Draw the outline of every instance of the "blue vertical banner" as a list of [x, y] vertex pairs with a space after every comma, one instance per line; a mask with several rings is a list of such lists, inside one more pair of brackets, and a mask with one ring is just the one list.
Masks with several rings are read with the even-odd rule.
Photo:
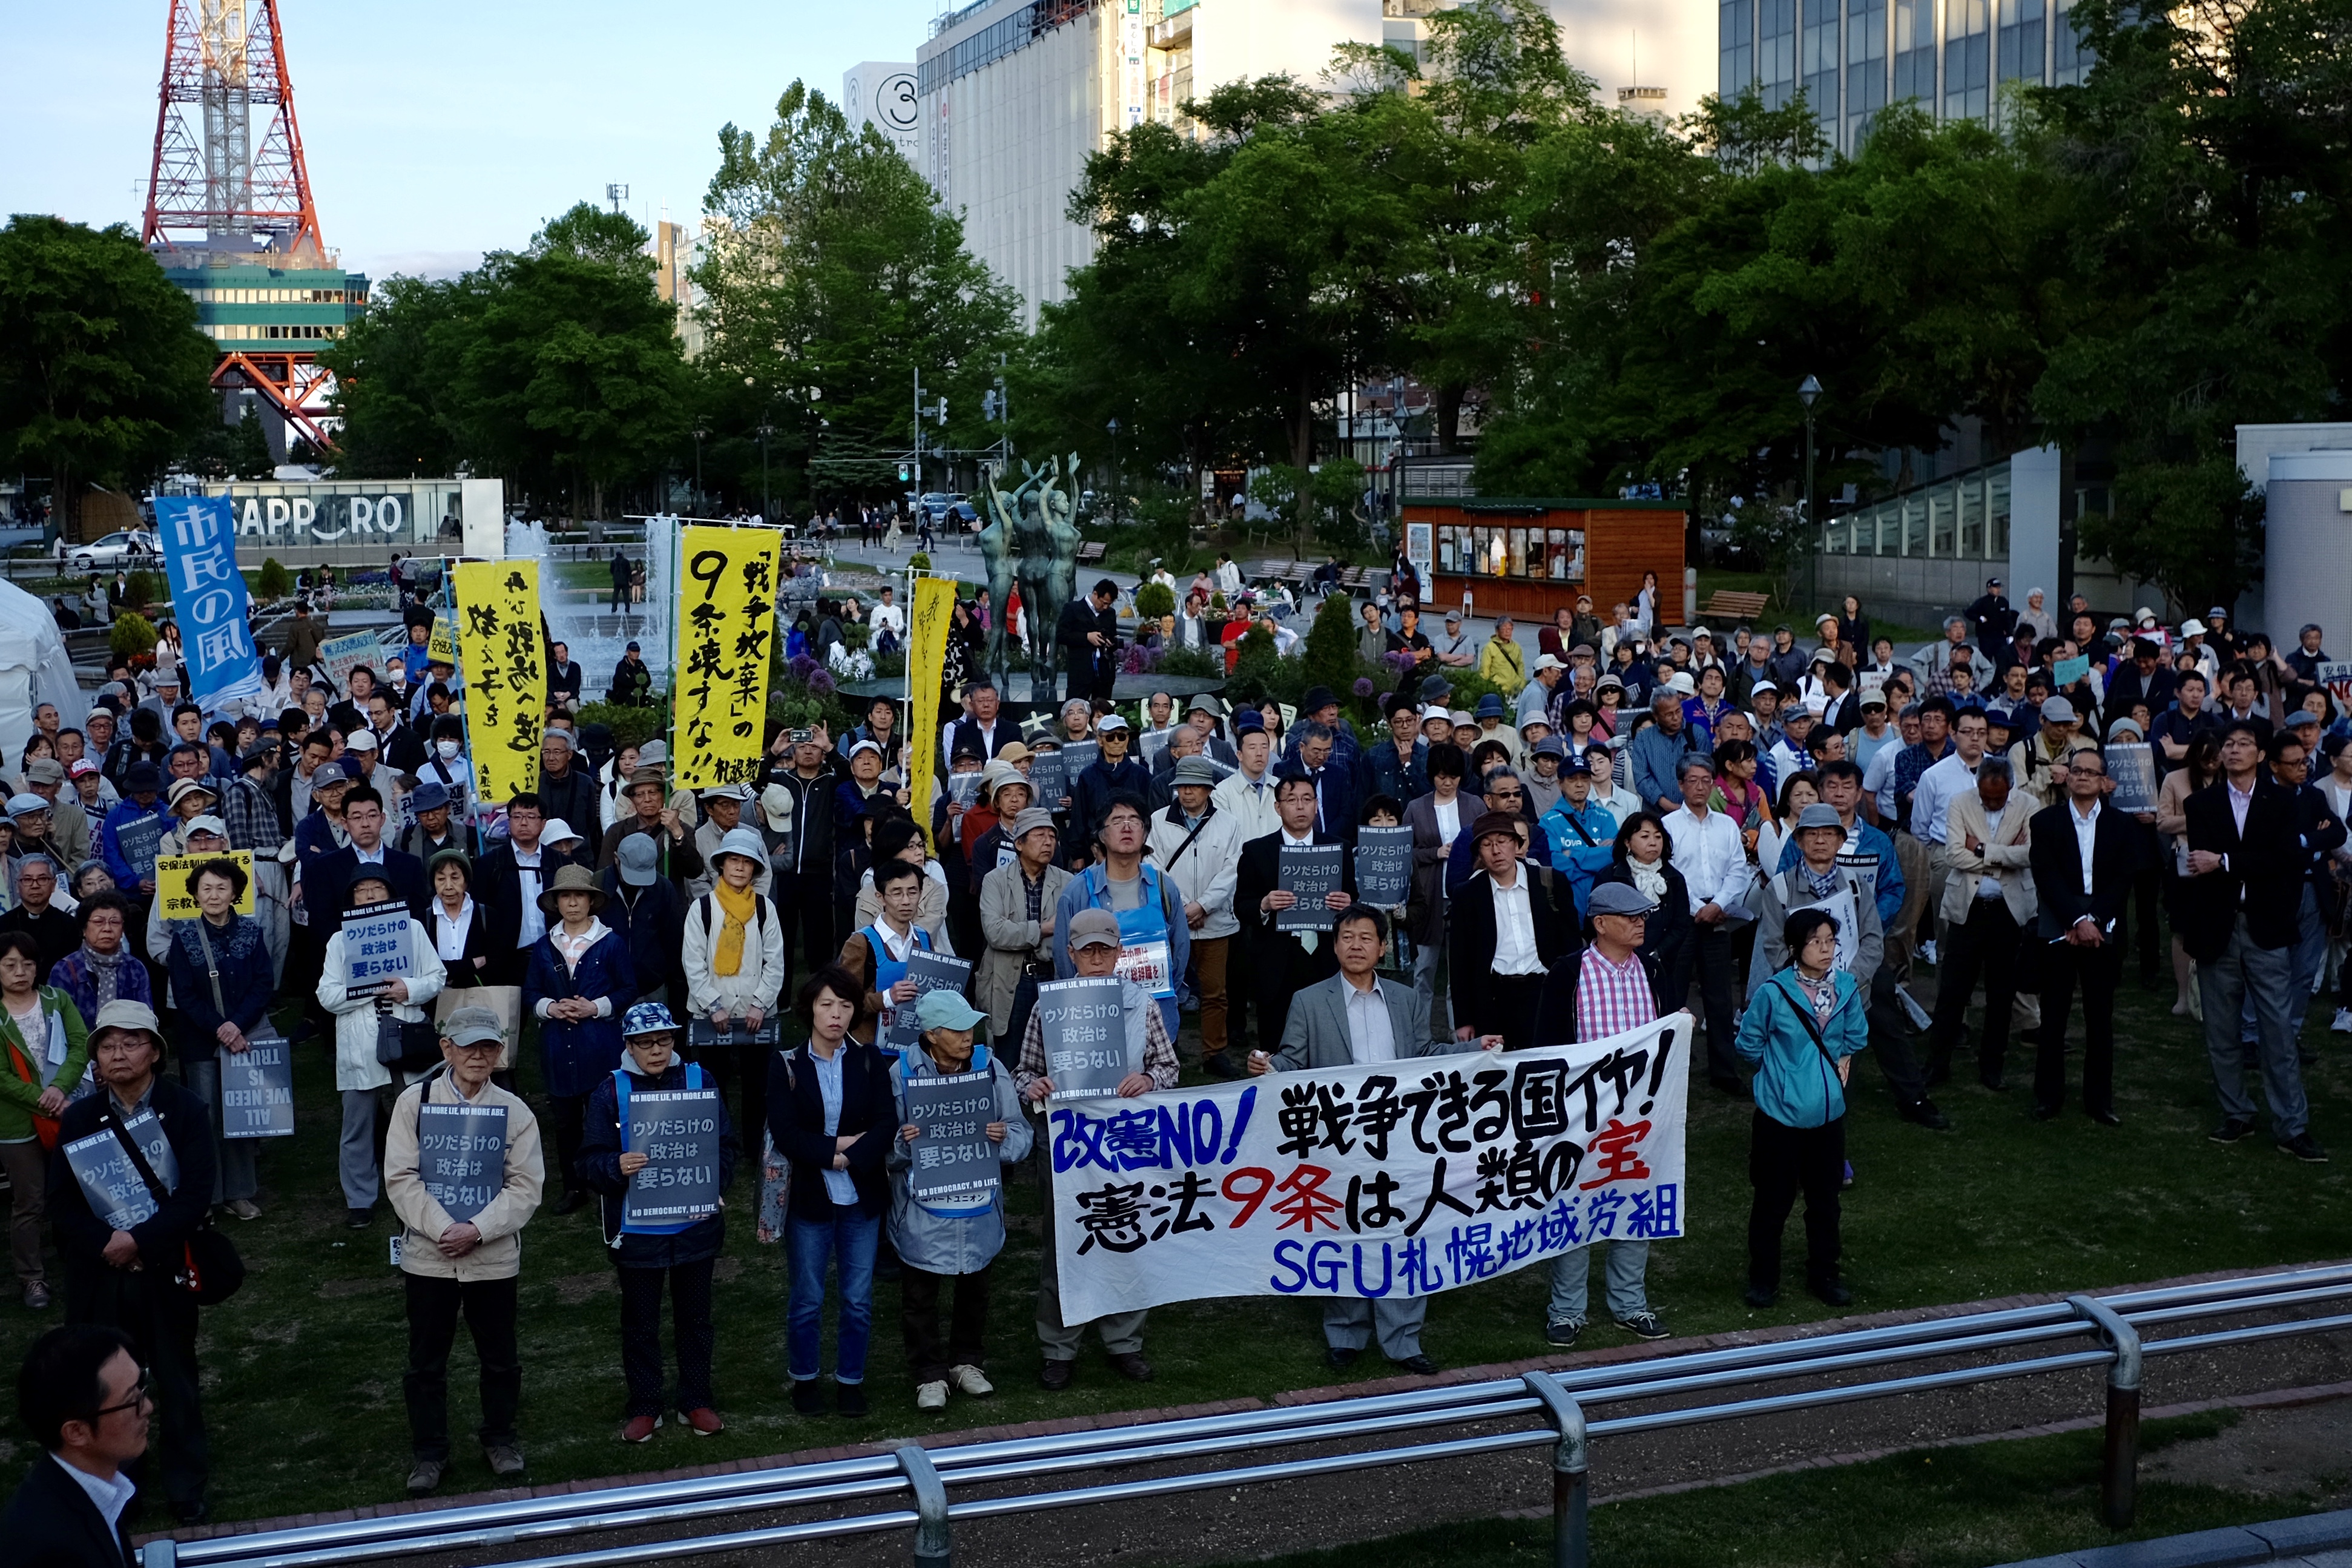
[[180, 619], [191, 700], [213, 712], [233, 699], [257, 700], [263, 689], [259, 659], [249, 630], [247, 587], [236, 563], [234, 506], [226, 497], [157, 497], [155, 508], [174, 609]]

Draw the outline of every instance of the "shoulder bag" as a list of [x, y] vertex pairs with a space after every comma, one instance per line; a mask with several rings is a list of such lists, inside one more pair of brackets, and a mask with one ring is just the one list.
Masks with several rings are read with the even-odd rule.
[[[6, 1045], [11, 1066], [21, 1079], [38, 1092], [46, 1087], [35, 1068], [26, 1050], [21, 1048], [13, 1032], [0, 1037]], [[39, 1143], [44, 1150], [55, 1150], [61, 1129], [59, 1120], [34, 1110], [30, 1113]], [[43, 1016], [46, 1022], [47, 1016], [45, 1009]]]
[[[217, 1305], [232, 1298], [241, 1287], [247, 1271], [244, 1261], [227, 1237], [214, 1228], [209, 1205], [199, 1225], [184, 1245], [182, 1269], [173, 1277], [172, 1285], [189, 1293], [200, 1306]], [[101, 1115], [130, 1159], [160, 1211], [171, 1195], [155, 1173], [149, 1161], [116, 1115], [110, 1097], [102, 1102]]]
[[1775, 987], [1780, 990], [1820, 1053], [1838, 1077], [1842, 1087], [1849, 1081], [1850, 1059], [1842, 1061], [1828, 1051], [1823, 1034], [1812, 1015], [1811, 1005], [1801, 996], [1790, 998], [1786, 987]]

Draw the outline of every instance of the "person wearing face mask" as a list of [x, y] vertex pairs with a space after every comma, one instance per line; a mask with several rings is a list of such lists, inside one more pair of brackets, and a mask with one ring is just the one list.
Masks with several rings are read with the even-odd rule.
[[451, 714], [435, 718], [432, 724], [433, 741], [417, 775], [422, 783], [438, 783], [447, 793], [453, 808], [464, 815], [472, 794], [473, 781], [470, 759], [464, 754], [464, 721]]

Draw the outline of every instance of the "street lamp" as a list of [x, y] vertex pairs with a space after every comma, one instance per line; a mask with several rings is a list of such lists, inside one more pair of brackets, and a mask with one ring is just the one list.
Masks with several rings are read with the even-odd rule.
[[769, 478], [769, 442], [773, 431], [773, 425], [764, 420], [756, 429], [760, 440], [762, 460], [762, 494], [763, 503], [761, 515], [763, 521], [767, 519], [772, 510]]
[[1119, 453], [1119, 435], [1122, 423], [1114, 416], [1107, 423], [1107, 428], [1112, 438], [1114, 446], [1114, 473], [1112, 484], [1113, 491], [1113, 526], [1117, 525], [1119, 520], [1119, 490], [1121, 487], [1122, 467]]
[[1809, 373], [1796, 392], [1805, 413], [1805, 449], [1803, 512], [1808, 532], [1810, 596], [1815, 604], [1819, 603], [1818, 565], [1822, 543], [1814, 505], [1814, 405], [1823, 390], [1816, 376]]
[[696, 446], [695, 492], [695, 503], [698, 508], [702, 503], [703, 473], [702, 461], [702, 445], [709, 432], [704, 424], [698, 420], [692, 432]]

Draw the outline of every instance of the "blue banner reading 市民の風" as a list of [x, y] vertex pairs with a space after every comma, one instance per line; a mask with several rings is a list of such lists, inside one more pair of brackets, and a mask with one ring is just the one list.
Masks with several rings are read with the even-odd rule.
[[262, 689], [260, 663], [249, 628], [247, 585], [236, 563], [234, 509], [226, 498], [158, 497], [154, 505], [174, 611], [180, 620], [190, 700], [211, 711], [234, 699], [258, 699]]

